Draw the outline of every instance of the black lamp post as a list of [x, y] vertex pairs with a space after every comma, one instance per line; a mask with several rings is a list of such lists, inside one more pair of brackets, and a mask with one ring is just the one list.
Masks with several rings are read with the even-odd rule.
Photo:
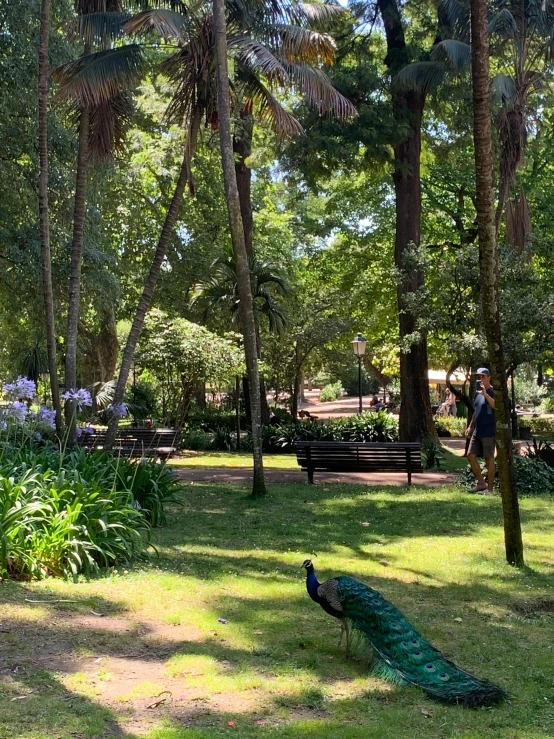
[[359, 413], [362, 413], [362, 359], [365, 353], [367, 339], [359, 332], [352, 342], [353, 351], [358, 360], [359, 400]]

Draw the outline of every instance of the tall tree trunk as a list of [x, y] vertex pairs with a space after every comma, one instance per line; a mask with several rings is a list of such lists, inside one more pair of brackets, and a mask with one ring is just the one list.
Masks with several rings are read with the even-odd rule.
[[48, 362], [53, 407], [56, 411], [56, 431], [61, 438], [63, 431], [63, 424], [57, 370], [56, 336], [52, 279], [49, 222], [48, 181], [48, 101], [50, 0], [42, 0], [41, 9], [39, 51], [39, 153], [40, 165], [39, 188], [39, 215], [43, 293], [45, 306]]
[[[246, 162], [252, 151], [252, 143], [254, 122], [251, 115], [243, 113], [240, 120], [240, 130], [236, 131], [233, 140], [233, 149], [235, 156], [235, 168], [246, 251], [250, 260], [254, 258], [253, 241], [253, 219], [251, 195], [251, 181], [252, 173]], [[269, 425], [270, 414], [264, 378], [260, 377], [261, 420], [264, 425]], [[260, 332], [257, 326], [256, 331], [257, 354], [259, 360], [262, 356]]]
[[[113, 406], [123, 402], [125, 390], [133, 364], [136, 347], [141, 334], [145, 319], [152, 302], [155, 289], [160, 272], [174, 229], [186, 186], [191, 186], [191, 160], [196, 148], [197, 139], [201, 118], [201, 110], [194, 110], [192, 116], [179, 176], [172, 199], [166, 215], [152, 264], [149, 271], [126, 344], [119, 373], [113, 400]], [[118, 415], [113, 415], [109, 422], [106, 437], [105, 448], [111, 448], [115, 441], [119, 420]]]
[[[407, 275], [404, 262], [406, 253], [411, 245], [420, 246], [421, 204], [420, 160], [421, 154], [421, 128], [425, 97], [425, 93], [392, 89], [392, 100], [394, 119], [400, 127], [410, 126], [410, 133], [394, 147], [395, 161], [394, 180], [396, 206], [395, 265], [404, 274], [397, 290], [400, 341], [416, 331], [416, 319], [409, 308], [407, 298], [422, 287], [425, 278], [419, 269], [412, 270]], [[432, 416], [429, 390], [427, 346], [426, 335], [419, 342], [412, 344], [409, 352], [400, 351], [400, 413], [399, 436], [402, 441], [415, 441], [424, 438], [438, 439]], [[409, 49], [406, 44], [402, 20], [396, 0], [378, 0], [387, 38], [387, 56], [385, 60], [392, 77], [411, 60]]]
[[[86, 194], [89, 153], [88, 149], [89, 125], [89, 110], [86, 105], [81, 111], [79, 125], [79, 132], [73, 224], [73, 233], [71, 249], [71, 258], [69, 292], [68, 319], [66, 343], [65, 374], [65, 389], [76, 388], [77, 382], [77, 345], [80, 301], [81, 272], [83, 252], [84, 226], [86, 211]], [[76, 428], [76, 405], [74, 401], [66, 401], [65, 412], [69, 443], [73, 445], [77, 441]]]
[[477, 213], [483, 316], [493, 383], [495, 390], [495, 407], [497, 419], [497, 431], [498, 465], [504, 522], [505, 547], [507, 562], [520, 568], [524, 564], [523, 547], [518, 500], [514, 476], [508, 395], [499, 312], [499, 270], [494, 215], [493, 176], [489, 87], [489, 47], [487, 25], [487, 0], [471, 0], [472, 73], [473, 85], [474, 136], [476, 182], [476, 209]]
[[253, 460], [254, 465], [252, 494], [255, 498], [266, 494], [263, 466], [261, 426], [260, 381], [258, 367], [256, 333], [248, 258], [245, 241], [235, 169], [231, 127], [230, 98], [227, 57], [227, 39], [224, 0], [214, 0], [213, 7], [217, 70], [218, 109], [220, 142], [225, 189], [231, 234], [236, 264], [237, 282], [240, 304], [240, 312], [249, 385], [252, 420]]

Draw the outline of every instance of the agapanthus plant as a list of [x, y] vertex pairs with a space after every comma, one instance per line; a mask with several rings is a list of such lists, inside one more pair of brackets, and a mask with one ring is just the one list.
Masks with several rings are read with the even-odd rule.
[[19, 423], [24, 423], [29, 415], [29, 409], [26, 403], [21, 401], [14, 401], [9, 407], [4, 410], [4, 417], [11, 420], [15, 421]]
[[124, 418], [128, 415], [128, 411], [127, 407], [125, 403], [118, 403], [114, 404], [110, 404], [107, 408], [107, 410], [112, 416], [116, 416], [120, 418]]
[[75, 402], [78, 410], [80, 411], [84, 407], [88, 407], [92, 406], [92, 398], [91, 394], [87, 389], [83, 388], [75, 389], [75, 388], [67, 391], [62, 395], [63, 399], [67, 401], [71, 401]]
[[13, 382], [3, 384], [3, 391], [7, 398], [13, 400], [32, 400], [36, 395], [36, 383], [32, 380], [22, 376], [20, 376]]

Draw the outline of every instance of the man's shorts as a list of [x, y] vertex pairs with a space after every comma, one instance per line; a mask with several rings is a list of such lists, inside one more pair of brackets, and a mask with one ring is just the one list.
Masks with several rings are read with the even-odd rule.
[[478, 457], [486, 458], [494, 458], [495, 454], [495, 437], [478, 437], [473, 433], [468, 449], [468, 454], [474, 454]]

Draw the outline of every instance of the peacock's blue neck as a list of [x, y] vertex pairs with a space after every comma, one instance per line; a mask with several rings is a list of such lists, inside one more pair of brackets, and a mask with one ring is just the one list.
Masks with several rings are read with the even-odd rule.
[[319, 598], [317, 592], [318, 588], [320, 584], [318, 581], [313, 568], [307, 572], [306, 585], [308, 593], [313, 600], [319, 602]]

